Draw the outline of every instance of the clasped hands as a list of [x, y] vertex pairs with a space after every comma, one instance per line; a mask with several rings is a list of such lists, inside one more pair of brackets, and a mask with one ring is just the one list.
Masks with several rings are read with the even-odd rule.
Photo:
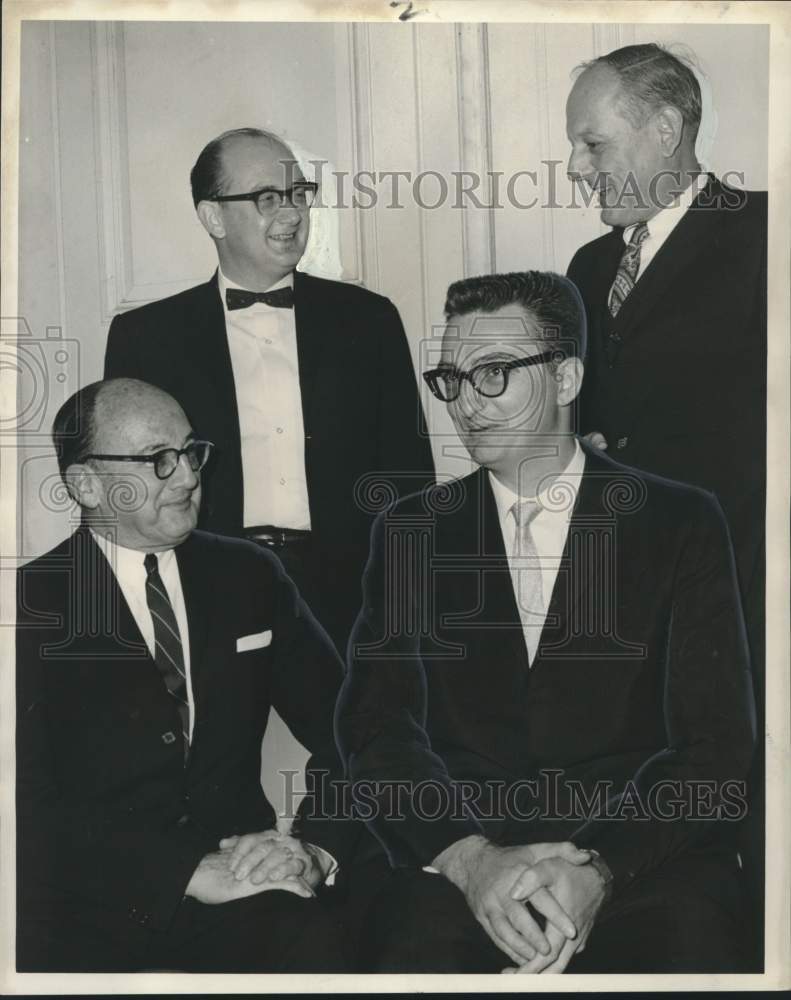
[[219, 843], [219, 850], [204, 856], [192, 876], [185, 893], [203, 903], [218, 904], [275, 889], [283, 890], [308, 898], [315, 895], [313, 889], [323, 881], [325, 876], [318, 852], [309, 845], [275, 830], [270, 830], [223, 838]]
[[[563, 972], [574, 954], [583, 949], [605, 895], [605, 886], [597, 870], [589, 864], [591, 854], [565, 842], [499, 847], [478, 836], [471, 836], [452, 845], [433, 862], [434, 866], [462, 890], [473, 913], [493, 942], [516, 963], [502, 971], [508, 973]], [[543, 931], [526, 905], [528, 901], [533, 909], [547, 920]]]

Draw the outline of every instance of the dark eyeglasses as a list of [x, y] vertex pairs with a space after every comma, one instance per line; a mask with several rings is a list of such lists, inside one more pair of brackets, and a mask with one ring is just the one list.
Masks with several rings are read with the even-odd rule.
[[562, 352], [554, 350], [507, 362], [490, 362], [476, 366], [468, 371], [463, 371], [450, 366], [441, 367], [423, 373], [423, 377], [435, 397], [444, 402], [452, 402], [458, 398], [463, 380], [469, 381], [473, 389], [481, 395], [488, 398], [495, 398], [504, 394], [508, 386], [509, 372], [517, 368], [544, 364], [550, 361], [561, 361], [565, 358]]
[[169, 478], [177, 469], [181, 456], [185, 455], [192, 471], [196, 472], [202, 469], [208, 460], [214, 447], [213, 443], [207, 441], [197, 440], [191, 442], [182, 449], [169, 448], [147, 455], [92, 454], [84, 456], [83, 461], [91, 459], [110, 461], [123, 461], [153, 464], [155, 474], [161, 481]]
[[286, 189], [278, 189], [271, 187], [266, 187], [247, 193], [227, 195], [217, 195], [207, 200], [223, 202], [254, 201], [260, 214], [265, 215], [278, 210], [284, 206], [286, 202], [296, 209], [301, 210], [308, 208], [313, 204], [318, 188], [318, 184], [314, 182], [302, 181]]

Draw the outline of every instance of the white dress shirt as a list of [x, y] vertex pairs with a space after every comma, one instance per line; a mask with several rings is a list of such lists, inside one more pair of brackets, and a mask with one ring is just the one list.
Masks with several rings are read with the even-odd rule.
[[[144, 565], [146, 553], [121, 546], [91, 529], [91, 534], [111, 566], [127, 604], [153, 659], [155, 655], [154, 627], [146, 596], [146, 583], [147, 575]], [[189, 738], [192, 742], [195, 711], [191, 677], [188, 621], [175, 551], [171, 549], [157, 554], [158, 570], [171, 602], [180, 634], [185, 667], [189, 715]]]
[[[243, 476], [244, 526], [268, 525], [307, 530], [311, 528], [305, 463], [305, 441], [294, 310], [257, 303], [244, 309], [227, 310], [226, 288], [241, 288], [219, 270], [218, 280], [233, 371], [240, 429]], [[293, 273], [267, 290], [293, 286]]]
[[[671, 205], [659, 211], [654, 217], [647, 221], [648, 235], [642, 243], [639, 266], [635, 280], [638, 280], [690, 206], [699, 192], [708, 181], [708, 175], [703, 173], [695, 176], [692, 182]], [[624, 243], [628, 244], [638, 223], [625, 228], [623, 232]]]
[[531, 667], [535, 657], [565, 546], [569, 525], [585, 465], [585, 455], [576, 439], [574, 454], [562, 473], [548, 482], [546, 487], [535, 497], [539, 510], [531, 522], [530, 528], [540, 564], [540, 568], [514, 556], [514, 545], [517, 528], [512, 509], [514, 504], [529, 499], [514, 492], [489, 471], [489, 478], [493, 491], [515, 594], [519, 594], [518, 577], [519, 572], [541, 572], [543, 599], [543, 615], [525, 612], [517, 605], [523, 624], [523, 633]]

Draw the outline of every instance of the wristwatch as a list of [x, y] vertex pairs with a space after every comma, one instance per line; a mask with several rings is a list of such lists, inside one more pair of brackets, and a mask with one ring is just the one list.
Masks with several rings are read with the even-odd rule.
[[590, 848], [585, 848], [591, 856], [589, 863], [598, 873], [602, 879], [604, 890], [604, 902], [606, 903], [612, 895], [614, 886], [614, 877], [612, 872], [607, 864], [602, 858], [598, 851]]

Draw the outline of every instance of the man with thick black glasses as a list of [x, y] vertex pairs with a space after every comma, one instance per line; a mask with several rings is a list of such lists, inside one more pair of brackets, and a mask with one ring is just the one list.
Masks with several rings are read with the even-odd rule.
[[754, 736], [754, 708], [742, 615], [727, 528], [712, 495], [619, 465], [575, 437], [573, 408], [583, 381], [585, 311], [577, 289], [561, 275], [528, 272], [471, 278], [450, 286], [439, 366], [423, 375], [435, 396], [447, 406], [456, 431], [480, 469], [468, 477], [422, 491], [385, 508], [375, 522], [360, 614], [350, 641], [348, 670], [336, 712], [336, 731], [356, 803], [384, 850], [351, 872], [361, 968], [379, 972], [740, 972], [746, 935], [740, 924], [741, 887], [735, 851], [721, 840], [723, 821], [740, 819]]
[[[69, 539], [19, 570], [17, 626], [17, 836], [18, 870], [17, 968], [21, 971], [135, 971], [156, 969], [228, 972], [344, 971], [343, 940], [321, 897], [355, 834], [353, 824], [329, 818], [336, 808], [320, 796], [343, 776], [332, 732], [332, 714], [343, 668], [332, 646], [275, 556], [248, 542], [196, 531], [203, 470], [214, 446], [196, 437], [177, 401], [153, 386], [129, 378], [91, 384], [68, 399], [55, 418], [53, 436], [63, 482], [78, 506], [82, 523]], [[272, 705], [312, 754], [305, 773], [310, 791], [290, 836], [277, 835], [274, 811], [261, 788], [261, 744]]]
[[305, 179], [292, 152], [276, 135], [257, 129], [243, 128], [224, 133], [206, 145], [191, 172], [192, 197], [200, 221], [215, 245], [220, 267], [210, 281], [182, 293], [114, 317], [109, 335], [104, 375], [138, 377], [164, 388], [178, 400], [200, 434], [215, 442], [216, 454], [206, 479], [199, 526], [215, 532], [246, 537], [276, 550], [307, 600], [340, 649], [344, 649], [359, 601], [359, 581], [366, 557], [371, 517], [356, 504], [356, 487], [372, 474], [392, 478], [403, 493], [433, 480], [432, 448], [421, 428], [422, 416], [408, 345], [397, 310], [389, 300], [355, 285], [320, 278], [295, 270], [305, 250], [317, 185]]

